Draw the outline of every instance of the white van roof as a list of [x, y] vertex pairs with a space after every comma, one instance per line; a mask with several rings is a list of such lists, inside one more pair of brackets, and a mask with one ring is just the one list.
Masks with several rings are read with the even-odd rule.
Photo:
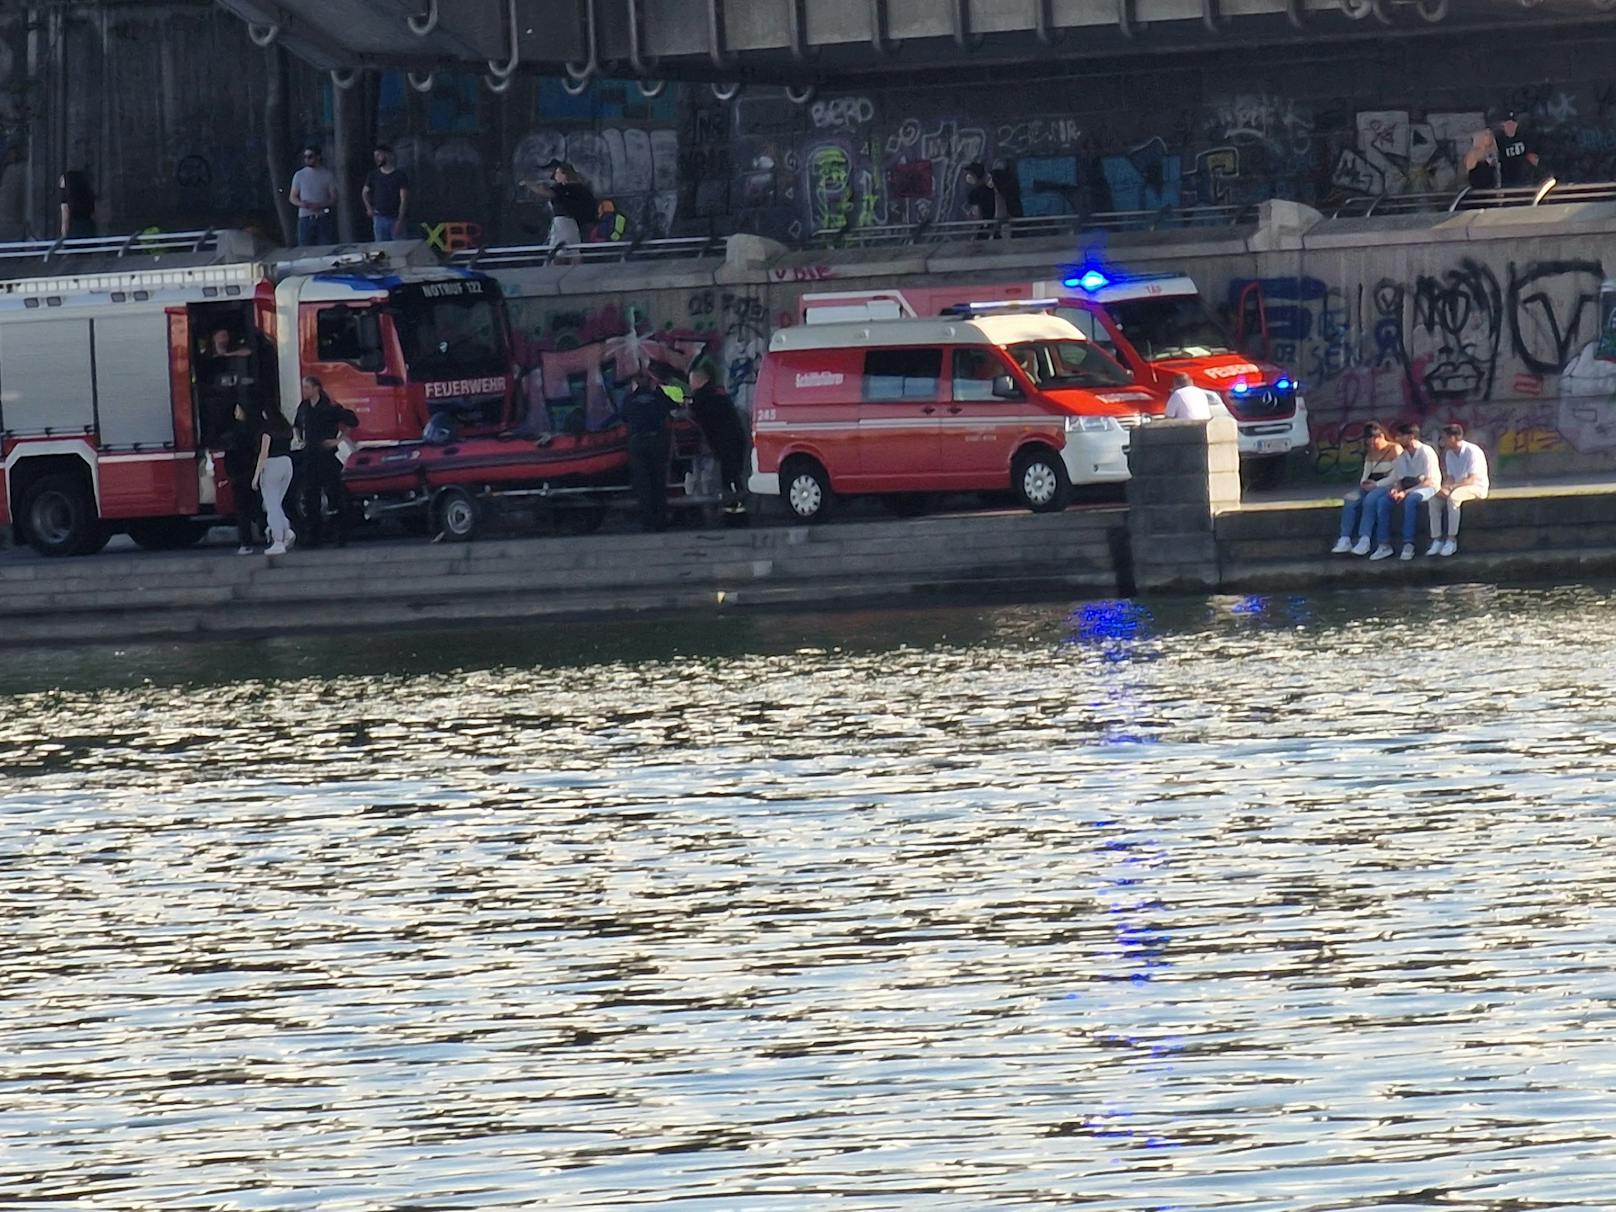
[[1199, 293], [1194, 281], [1185, 274], [1145, 274], [1131, 276], [1121, 275], [1093, 288], [1085, 288], [1072, 282], [1058, 281], [1041, 281], [1034, 284], [1033, 291], [1040, 296], [1046, 294], [1061, 298], [1087, 299], [1102, 304], [1148, 298], [1193, 296]]
[[1031, 340], [1085, 340], [1083, 334], [1067, 320], [1046, 313], [1022, 313], [968, 318], [941, 317], [922, 319], [878, 320], [861, 322], [808, 324], [776, 330], [770, 341], [770, 351], [917, 345], [968, 344], [1003, 346]]

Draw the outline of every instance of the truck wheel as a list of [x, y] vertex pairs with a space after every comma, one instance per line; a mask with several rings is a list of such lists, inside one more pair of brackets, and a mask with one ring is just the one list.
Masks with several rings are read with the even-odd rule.
[[62, 556], [93, 553], [105, 545], [106, 539], [88, 486], [77, 475], [60, 474], [43, 477], [28, 489], [21, 513], [26, 522], [30, 545], [43, 556]]
[[442, 490], [437, 497], [434, 510], [438, 534], [451, 541], [462, 542], [472, 540], [480, 526], [483, 510], [477, 498], [464, 488], [454, 486]]
[[1012, 489], [1023, 506], [1034, 512], [1056, 512], [1065, 508], [1069, 499], [1071, 487], [1063, 462], [1057, 454], [1047, 448], [1035, 447], [1017, 454], [1012, 467]]
[[178, 550], [194, 546], [206, 535], [208, 527], [184, 518], [162, 518], [130, 522], [128, 532], [132, 540], [143, 549], [157, 551]]
[[789, 462], [781, 477], [781, 495], [793, 517], [801, 522], [818, 522], [823, 520], [833, 508], [835, 500], [828, 476], [822, 467], [811, 459], [799, 458]]

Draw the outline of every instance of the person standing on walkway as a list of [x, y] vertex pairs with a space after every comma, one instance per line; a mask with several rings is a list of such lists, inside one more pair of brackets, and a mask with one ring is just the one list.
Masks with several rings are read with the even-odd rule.
[[336, 175], [324, 166], [320, 146], [311, 144], [304, 148], [302, 155], [303, 165], [293, 176], [289, 196], [290, 203], [298, 209], [298, 244], [304, 247], [335, 244], [338, 240], [335, 209], [340, 201]]
[[255, 483], [260, 471], [259, 462], [261, 441], [266, 431], [264, 418], [241, 403], [237, 403], [233, 412], [234, 424], [224, 433], [224, 465], [231, 485], [238, 539], [238, 554], [249, 555], [254, 553], [255, 530], [263, 521], [263, 510]]
[[1403, 542], [1400, 558], [1405, 561], [1412, 560], [1415, 554], [1414, 541], [1418, 515], [1418, 506], [1430, 500], [1440, 488], [1441, 474], [1435, 450], [1420, 442], [1420, 430], [1417, 424], [1405, 423], [1396, 428], [1397, 441], [1400, 451], [1387, 478], [1389, 490], [1374, 495], [1374, 530], [1378, 545], [1369, 558], [1375, 560], [1390, 558], [1394, 553], [1390, 540], [1392, 509], [1397, 505], [1403, 505]]
[[631, 376], [632, 389], [622, 405], [622, 413], [629, 432], [629, 459], [631, 483], [638, 505], [642, 529], [649, 533], [667, 529], [667, 473], [669, 454], [668, 420], [673, 408], [672, 402], [645, 369], [639, 369]]
[[1426, 554], [1447, 557], [1457, 554], [1461, 506], [1466, 501], [1482, 499], [1488, 495], [1490, 484], [1487, 459], [1480, 447], [1465, 440], [1463, 425], [1453, 423], [1443, 427], [1441, 439], [1443, 472], [1442, 485], [1429, 502], [1429, 520], [1432, 542]]
[[302, 400], [297, 411], [294, 427], [303, 449], [300, 494], [305, 546], [319, 547], [325, 539], [325, 523], [322, 499], [330, 505], [333, 515], [334, 538], [338, 547], [346, 545], [350, 519], [347, 495], [342, 478], [341, 442], [359, 426], [358, 418], [352, 411], [333, 402], [325, 392], [321, 380], [313, 375], [302, 379]]
[[292, 429], [279, 409], [272, 407], [263, 419], [256, 465], [250, 487], [260, 494], [268, 519], [267, 526], [271, 543], [265, 552], [269, 555], [284, 555], [296, 537], [285, 512], [285, 502], [293, 477], [293, 464], [291, 456]]
[[[1365, 451], [1358, 487], [1344, 495], [1339, 536], [1331, 550], [1331, 554], [1369, 555], [1371, 539], [1370, 535], [1377, 506], [1374, 500], [1376, 494], [1387, 490], [1389, 476], [1399, 452], [1398, 445], [1387, 436], [1383, 427], [1378, 422], [1370, 421], [1364, 427]], [[1361, 514], [1362, 522], [1357, 547], [1354, 546], [1353, 535]]]
[[726, 513], [737, 514], [746, 512], [743, 493], [747, 442], [746, 429], [730, 397], [714, 382], [710, 366], [703, 361], [691, 369], [689, 379], [692, 392], [688, 408], [719, 463], [722, 486], [722, 504]]
[[59, 179], [60, 235], [65, 239], [94, 238], [98, 233], [95, 214], [97, 200], [86, 173], [80, 170], [67, 170]]
[[386, 144], [378, 144], [373, 153], [375, 168], [368, 176], [362, 191], [362, 199], [372, 223], [373, 241], [383, 242], [407, 238], [406, 222], [411, 184], [409, 175], [396, 167], [392, 148]]
[[599, 207], [595, 196], [587, 183], [571, 164], [563, 161], [552, 161], [547, 165], [553, 172], [550, 184], [525, 183], [528, 189], [538, 197], [549, 202], [552, 209], [552, 217], [547, 244], [555, 252], [565, 248], [572, 248], [585, 241], [585, 233], [591, 231], [599, 216]]

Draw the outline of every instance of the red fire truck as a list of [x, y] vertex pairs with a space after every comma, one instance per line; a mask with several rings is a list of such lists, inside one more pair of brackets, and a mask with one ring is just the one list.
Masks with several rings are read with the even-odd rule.
[[51, 555], [92, 553], [121, 531], [148, 549], [186, 547], [235, 510], [217, 446], [238, 399], [294, 416], [303, 375], [319, 376], [331, 396], [356, 411], [365, 444], [418, 437], [432, 415], [449, 413], [465, 433], [496, 432], [509, 421], [514, 381], [506, 316], [498, 284], [485, 274], [440, 265], [421, 245], [368, 246], [308, 256], [263, 251], [241, 232], [0, 246], [0, 284], [0, 524], [12, 523], [17, 539]]
[[1292, 450], [1306, 447], [1310, 441], [1307, 411], [1300, 384], [1281, 368], [1255, 361], [1239, 351], [1207, 307], [1192, 279], [1180, 274], [1126, 276], [1088, 267], [1056, 281], [908, 285], [887, 290], [815, 293], [802, 297], [803, 319], [809, 323], [941, 314], [947, 308], [980, 301], [1058, 299], [1057, 315], [1071, 323], [1129, 370], [1136, 385], [1166, 393], [1176, 372], [1188, 374], [1197, 386], [1219, 393], [1238, 425], [1240, 453], [1247, 458], [1280, 460]]

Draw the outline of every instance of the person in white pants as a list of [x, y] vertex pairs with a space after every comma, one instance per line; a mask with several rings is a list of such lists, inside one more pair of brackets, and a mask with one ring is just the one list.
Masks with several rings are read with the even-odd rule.
[[295, 538], [285, 511], [284, 502], [293, 478], [293, 465], [291, 456], [292, 426], [273, 403], [264, 418], [253, 485], [260, 493], [267, 516], [271, 544], [265, 553], [269, 555], [283, 555]]
[[1482, 499], [1488, 495], [1490, 483], [1486, 456], [1479, 446], [1465, 440], [1463, 425], [1455, 423], [1444, 426], [1439, 439], [1443, 468], [1443, 485], [1428, 503], [1431, 540], [1427, 555], [1453, 556], [1457, 552], [1461, 505], [1466, 501]]

